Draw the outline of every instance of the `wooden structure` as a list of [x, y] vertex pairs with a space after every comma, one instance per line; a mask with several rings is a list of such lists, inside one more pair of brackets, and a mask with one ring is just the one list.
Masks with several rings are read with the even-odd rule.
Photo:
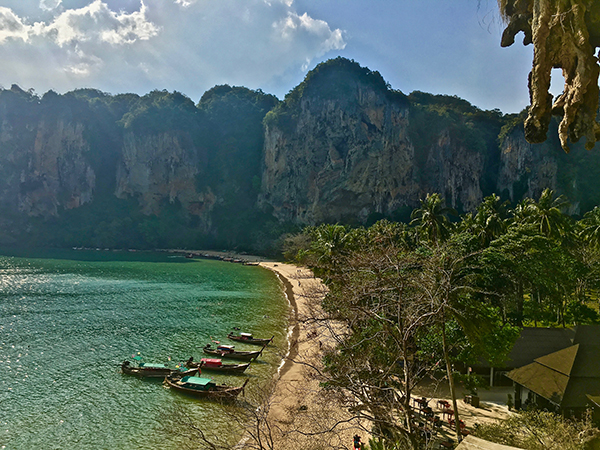
[[454, 450], [521, 450], [517, 448], [510, 446], [495, 443], [478, 438], [471, 435], [467, 435], [462, 441]]
[[[600, 326], [586, 326], [577, 326], [572, 345], [565, 348], [537, 358], [531, 363], [511, 371], [506, 376], [514, 382], [515, 390], [515, 407], [519, 408], [526, 403], [558, 412], [568, 417], [581, 415], [589, 407], [593, 407], [594, 403], [591, 399], [597, 398], [600, 394]], [[523, 391], [528, 391], [527, 401], [523, 402]]]

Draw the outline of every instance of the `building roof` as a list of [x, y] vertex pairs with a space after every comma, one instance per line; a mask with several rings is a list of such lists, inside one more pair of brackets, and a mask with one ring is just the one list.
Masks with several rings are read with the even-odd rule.
[[571, 369], [580, 345], [575, 345], [563, 350], [538, 358], [532, 363], [520, 368], [515, 369], [507, 374], [507, 377], [530, 390], [543, 397], [560, 406], [561, 404], [569, 382]]
[[508, 373], [507, 377], [519, 384], [552, 402], [562, 408], [582, 408], [589, 404], [589, 396], [595, 396], [600, 395], [600, 326], [579, 326], [576, 331], [572, 345], [561, 350], [536, 358], [533, 362]]
[[563, 349], [572, 345], [575, 334], [574, 328], [543, 328], [527, 327], [522, 329], [520, 335], [508, 356], [504, 367], [521, 367], [532, 362], [537, 358], [557, 351]]
[[475, 437], [471, 435], [467, 435], [462, 441], [454, 450], [521, 450], [517, 448], [510, 446], [494, 443]]

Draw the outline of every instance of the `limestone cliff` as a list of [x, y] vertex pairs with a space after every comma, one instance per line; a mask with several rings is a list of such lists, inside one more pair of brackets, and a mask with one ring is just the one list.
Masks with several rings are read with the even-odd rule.
[[[443, 109], [449, 107], [447, 99], [422, 94], [412, 98], [390, 89], [378, 74], [347, 60], [338, 59], [320, 66], [277, 108], [265, 118], [265, 149], [260, 204], [271, 206], [277, 219], [303, 224], [340, 221], [365, 223], [370, 215], [393, 217], [400, 211], [414, 208], [427, 193], [440, 192], [449, 204], [465, 210], [472, 210], [483, 198], [481, 183], [487, 163], [488, 143], [477, 141], [475, 146], [466, 136], [481, 138], [476, 125], [466, 124], [462, 118], [447, 120]], [[476, 110], [464, 101], [460, 106]]]
[[80, 123], [65, 123], [63, 119], [54, 120], [50, 118], [43, 118], [39, 123], [35, 132], [35, 139], [32, 147], [26, 149], [26, 159], [27, 165], [21, 169], [20, 174], [19, 210], [30, 215], [39, 216], [58, 216], [59, 209], [67, 209], [76, 208], [92, 201], [95, 187], [96, 175], [84, 155], [89, 151], [89, 146], [83, 136], [84, 126]]
[[[47, 217], [58, 216], [60, 210], [76, 208], [93, 200], [96, 183], [96, 175], [87, 158], [90, 148], [84, 135], [85, 127], [81, 122], [71, 121], [61, 113], [48, 114], [39, 104], [17, 97], [21, 94], [19, 88], [13, 87], [14, 91], [5, 91], [2, 96], [9, 97], [0, 110], [0, 187], [1, 195], [0, 202], [4, 207], [5, 216], [10, 216], [19, 212], [27, 215]], [[21, 112], [26, 114], [19, 114], [19, 107], [25, 105], [27, 109]], [[14, 107], [8, 109], [7, 103]]]
[[415, 174], [414, 150], [407, 136], [408, 106], [405, 102], [393, 102], [358, 80], [350, 85], [351, 97], [320, 100], [318, 96], [307, 95], [300, 100], [298, 117], [292, 131], [287, 133], [276, 125], [266, 124], [264, 166], [262, 180], [261, 201], [273, 206], [275, 216], [282, 220], [311, 224], [326, 221], [364, 221], [372, 213], [387, 214], [418, 199], [418, 187]]
[[430, 193], [437, 192], [443, 194], [446, 203], [461, 210], [473, 211], [483, 198], [483, 194], [480, 184], [484, 174], [485, 156], [467, 147], [461, 142], [452, 138], [450, 131], [446, 129], [438, 137], [435, 144], [429, 152], [426, 165], [428, 177], [422, 181], [421, 190], [422, 199], [424, 192]]
[[171, 203], [178, 201], [186, 208], [197, 215], [210, 210], [215, 201], [208, 195], [199, 195], [196, 191], [194, 178], [201, 172], [200, 157], [189, 134], [180, 132], [163, 133], [156, 135], [137, 135], [129, 131], [124, 137], [121, 155], [116, 170], [116, 182], [115, 195], [119, 198], [125, 198], [131, 196], [137, 198], [144, 214], [158, 214], [164, 201]]
[[[506, 125], [499, 142], [500, 156], [494, 191], [503, 197], [515, 203], [526, 197], [538, 199], [544, 189], [549, 188], [568, 199], [570, 204], [568, 214], [580, 215], [592, 209], [600, 203], [598, 184], [600, 177], [600, 154], [596, 151], [587, 151], [583, 143], [573, 144], [569, 155], [562, 151], [560, 142], [556, 137], [539, 144], [531, 144], [525, 139], [523, 116]], [[556, 136], [559, 124], [556, 119], [550, 123], [552, 134]]]
[[319, 65], [282, 101], [260, 91], [219, 85], [205, 93], [197, 105], [179, 92], [154, 91], [142, 97], [134, 94], [110, 95], [93, 90], [80, 90], [61, 95], [49, 91], [42, 98], [16, 87], [0, 92], [0, 243], [25, 242], [35, 245], [156, 248], [161, 247], [235, 247], [261, 251], [284, 232], [297, 230], [299, 225], [337, 222], [362, 225], [384, 217], [405, 222], [427, 193], [440, 193], [448, 205], [462, 212], [473, 211], [485, 196], [496, 193], [514, 203], [526, 196], [536, 198], [548, 187], [571, 200], [571, 213], [584, 213], [600, 203], [600, 155], [577, 143], [567, 157], [556, 139], [535, 146], [524, 141], [523, 117], [502, 115], [499, 111], [483, 111], [456, 97], [413, 92], [409, 96], [390, 88], [379, 74], [340, 57]]
[[551, 147], [546, 144], [533, 145], [527, 142], [522, 129], [515, 129], [504, 139], [501, 145], [501, 163], [497, 181], [497, 191], [514, 201], [518, 201], [524, 197], [537, 198], [545, 188], [556, 190], [557, 186], [558, 163], [557, 156]]

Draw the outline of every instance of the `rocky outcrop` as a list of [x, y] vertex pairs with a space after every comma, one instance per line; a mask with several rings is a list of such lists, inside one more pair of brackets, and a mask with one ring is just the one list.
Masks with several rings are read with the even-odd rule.
[[260, 202], [272, 206], [276, 217], [281, 220], [305, 224], [327, 221], [364, 221], [372, 213], [388, 214], [398, 208], [414, 202], [419, 197], [415, 173], [414, 150], [407, 135], [408, 105], [391, 101], [358, 81], [351, 86], [355, 97], [320, 101], [317, 96], [303, 98], [299, 105], [297, 122], [291, 132], [286, 132], [277, 126], [266, 126], [265, 137], [264, 167]]
[[482, 111], [455, 97], [414, 92], [407, 96], [390, 88], [379, 74], [340, 57], [318, 66], [282, 101], [258, 91], [219, 85], [206, 93], [197, 105], [181, 94], [157, 90], [143, 97], [132, 94], [114, 97], [89, 89], [61, 95], [49, 92], [42, 98], [14, 87], [0, 94], [0, 243], [21, 241], [26, 233], [46, 244], [47, 235], [60, 234], [55, 245], [136, 246], [144, 247], [217, 245], [231, 247], [252, 241], [255, 249], [295, 226], [331, 222], [366, 224], [383, 217], [408, 221], [410, 213], [428, 193], [439, 193], [448, 205], [462, 212], [473, 211], [485, 196], [495, 193], [515, 203], [525, 197], [537, 198], [546, 187], [570, 199], [573, 213], [583, 213], [599, 203], [600, 155], [577, 144], [570, 155], [564, 155], [557, 140], [534, 145], [525, 142], [522, 119], [504, 116], [498, 111]]
[[450, 131], [446, 128], [439, 136], [429, 152], [426, 165], [427, 177], [422, 183], [421, 192], [432, 193], [441, 193], [445, 199], [446, 203], [461, 210], [473, 211], [483, 198], [483, 194], [480, 184], [484, 174], [485, 159], [484, 155], [469, 148], [459, 141], [452, 138]]
[[139, 135], [129, 132], [125, 134], [120, 159], [117, 166], [115, 195], [119, 198], [133, 197], [137, 198], [144, 214], [159, 214], [162, 205], [166, 200], [170, 203], [177, 201], [192, 213], [198, 215], [209, 212], [215, 200], [209, 194], [200, 195], [196, 192], [195, 180], [201, 171], [198, 151], [195, 147], [189, 134], [181, 132], [163, 133], [156, 135]]
[[[425, 105], [419, 116], [428, 118], [420, 125], [415, 125], [411, 116], [416, 107], [406, 96], [390, 89], [379, 79], [380, 75], [349, 61], [338, 59], [317, 68], [283, 104], [267, 115], [265, 122], [264, 168], [259, 203], [272, 209], [277, 219], [305, 225], [326, 222], [365, 223], [371, 217], [398, 217], [398, 211], [415, 208], [428, 193], [440, 192], [449, 204], [462, 210], [473, 210], [484, 196], [480, 185], [486, 165], [486, 149], [472, 148], [465, 137], [465, 132], [478, 133], [465, 126], [462, 119], [447, 121], [444, 114]], [[448, 101], [423, 94], [424, 100], [434, 103]], [[417, 147], [411, 136], [424, 136]]]
[[517, 128], [510, 133], [501, 144], [501, 162], [497, 179], [497, 192], [502, 193], [512, 201], [518, 201], [525, 197], [538, 198], [544, 189], [549, 188], [553, 190], [557, 189], [558, 164], [556, 150], [545, 144], [531, 144], [526, 141], [522, 128]]
[[58, 216], [60, 209], [76, 208], [93, 200], [96, 178], [95, 173], [85, 156], [90, 147], [83, 135], [84, 129], [82, 123], [66, 123], [61, 119], [43, 119], [37, 124], [28, 128], [34, 137], [32, 141], [23, 136], [17, 136], [10, 132], [11, 128], [5, 120], [0, 137], [0, 141], [10, 147], [14, 140], [25, 142], [30, 141], [30, 145], [22, 149], [17, 159], [15, 154], [4, 154], [13, 164], [17, 162], [18, 180], [12, 178], [4, 187], [9, 191], [18, 191], [16, 197], [18, 210], [28, 215], [45, 217]]

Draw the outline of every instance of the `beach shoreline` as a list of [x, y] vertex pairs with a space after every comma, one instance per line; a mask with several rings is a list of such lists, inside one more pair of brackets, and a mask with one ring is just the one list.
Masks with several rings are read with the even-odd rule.
[[[323, 443], [323, 448], [352, 449], [352, 437], [357, 433], [365, 444], [369, 442], [371, 423], [354, 418], [339, 398], [326, 396], [320, 385], [319, 371], [322, 367], [323, 350], [336, 346], [330, 328], [336, 325], [327, 320], [320, 307], [327, 290], [325, 285], [307, 268], [281, 262], [263, 257], [237, 254], [232, 252], [202, 251], [200, 256], [227, 261], [255, 265], [274, 272], [278, 277], [290, 306], [288, 329], [288, 349], [275, 376], [273, 391], [268, 402], [267, 420], [274, 443], [273, 448], [291, 450], [309, 448], [317, 441]], [[505, 418], [510, 414], [508, 408], [491, 395], [482, 392], [482, 407], [477, 408], [458, 400], [462, 417], [469, 426], [479, 423], [492, 422]], [[442, 392], [421, 392], [429, 397], [435, 405], [438, 398], [448, 399], [448, 395], [442, 388]], [[235, 448], [239, 450], [255, 447], [245, 437]], [[457, 392], [457, 396], [462, 397], [463, 392]], [[449, 430], [448, 435], [452, 436], [453, 431]]]
[[[271, 271], [279, 278], [290, 309], [288, 328], [288, 348], [282, 356], [282, 362], [274, 377], [273, 390], [267, 403], [268, 413], [266, 417], [275, 448], [288, 450], [311, 448], [316, 440], [327, 445], [323, 448], [351, 449], [353, 435], [359, 434], [364, 442], [368, 442], [370, 424], [354, 419], [337, 397], [324, 395], [320, 385], [319, 372], [322, 367], [321, 357], [325, 348], [335, 346], [329, 321], [325, 320], [320, 305], [327, 291], [326, 287], [309, 269], [263, 257], [224, 251], [202, 251], [185, 252], [190, 256], [258, 266]], [[256, 448], [246, 435], [235, 448], [239, 450], [246, 448]]]
[[276, 377], [274, 391], [271, 397], [268, 420], [277, 432], [275, 436], [276, 448], [288, 449], [305, 448], [315, 441], [327, 442], [330, 448], [349, 449], [352, 443], [352, 437], [356, 434], [363, 436], [363, 442], [368, 442], [366, 429], [369, 424], [357, 422], [341, 403], [335, 402], [333, 398], [326, 398], [321, 389], [318, 372], [322, 367], [322, 349], [335, 346], [330, 330], [330, 324], [322, 321], [324, 316], [320, 308], [321, 302], [327, 291], [326, 287], [309, 269], [290, 264], [264, 260], [259, 262], [259, 266], [275, 272], [281, 281], [292, 312], [289, 325], [291, 329], [288, 353], [284, 358], [284, 363]]

